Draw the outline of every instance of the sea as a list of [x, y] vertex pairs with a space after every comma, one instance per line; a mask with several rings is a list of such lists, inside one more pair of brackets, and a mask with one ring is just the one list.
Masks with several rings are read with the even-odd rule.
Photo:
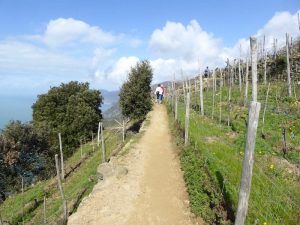
[[[36, 102], [37, 98], [37, 96], [0, 96], [0, 129], [4, 129], [7, 124], [8, 124], [10, 120], [19, 120], [22, 122], [30, 122], [32, 119], [32, 110], [31, 106]], [[110, 108], [112, 105], [112, 103], [104, 100], [104, 103], [101, 108], [103, 112]]]

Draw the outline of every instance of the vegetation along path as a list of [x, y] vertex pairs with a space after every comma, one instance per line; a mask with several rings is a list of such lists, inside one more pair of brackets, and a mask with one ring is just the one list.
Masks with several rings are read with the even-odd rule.
[[121, 155], [113, 159], [114, 167], [122, 165], [122, 167], [128, 169], [128, 175], [112, 176], [97, 184], [91, 194], [87, 198], [83, 200], [76, 213], [71, 216], [68, 224], [117, 224], [137, 225], [146, 224], [156, 224], [160, 225], [169, 224], [175, 225], [202, 224], [190, 213], [188, 197], [186, 192], [178, 155], [174, 147], [171, 142], [171, 136], [169, 132], [167, 111], [163, 105], [155, 105], [153, 111], [149, 113], [150, 123], [142, 137], [136, 145], [124, 156]]

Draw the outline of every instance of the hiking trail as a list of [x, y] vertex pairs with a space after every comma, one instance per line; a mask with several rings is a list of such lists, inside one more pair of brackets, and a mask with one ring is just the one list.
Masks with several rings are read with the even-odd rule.
[[113, 158], [111, 163], [115, 165], [120, 165], [128, 169], [128, 174], [120, 176], [113, 176], [97, 183], [90, 195], [82, 201], [76, 213], [71, 215], [68, 222], [69, 225], [113, 225], [181, 225], [204, 224], [200, 219], [195, 217], [190, 211], [188, 197], [183, 178], [183, 174], [180, 168], [180, 161], [178, 152], [172, 143], [168, 122], [168, 117], [165, 106], [155, 104], [152, 111], [149, 114], [150, 123], [139, 141], [131, 146], [129, 152], [125, 155], [120, 154], [119, 156]]

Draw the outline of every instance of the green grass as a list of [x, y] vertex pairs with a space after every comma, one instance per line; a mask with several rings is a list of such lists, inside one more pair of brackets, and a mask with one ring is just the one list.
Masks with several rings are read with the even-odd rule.
[[[212, 110], [212, 95], [211, 91], [204, 92], [205, 97], [204, 102], [206, 116], [200, 116], [198, 111], [191, 111], [189, 133], [189, 145], [183, 148], [181, 159], [192, 209], [195, 214], [200, 216], [209, 223], [222, 224], [232, 224], [237, 206], [244, 147], [247, 116], [247, 108], [243, 107], [243, 100], [238, 90], [233, 90], [232, 112], [230, 116], [231, 126], [227, 127], [228, 110], [227, 99], [227, 89], [224, 88], [222, 95], [224, 96], [222, 104], [222, 124], [219, 123], [219, 98], [217, 94], [213, 120], [211, 116]], [[286, 164], [280, 164], [283, 159], [283, 154], [281, 150], [281, 128], [286, 125], [287, 135], [287, 141], [290, 148], [288, 154], [284, 156], [292, 168], [300, 164], [300, 155], [295, 149], [300, 143], [300, 129], [299, 110], [291, 108], [295, 100], [278, 96], [278, 107], [274, 95], [276, 86], [272, 85], [266, 113], [263, 139], [262, 134], [262, 121], [263, 103], [262, 107], [256, 142], [255, 157], [251, 193], [246, 224], [289, 224], [299, 224], [300, 220], [299, 214], [300, 206], [300, 187], [299, 176], [287, 171]], [[185, 108], [182, 102], [178, 108], [178, 126], [182, 129], [184, 125]], [[265, 87], [259, 87], [259, 99], [264, 101]], [[284, 88], [279, 89], [279, 93], [284, 93]], [[195, 104], [195, 98], [190, 101]], [[173, 121], [173, 128], [177, 125]]]
[[[7, 221], [13, 224], [22, 224], [23, 219], [25, 223], [32, 224], [41, 224], [43, 220], [43, 199], [46, 195], [46, 211], [47, 224], [55, 224], [61, 220], [63, 211], [61, 197], [57, 185], [56, 177], [49, 180], [39, 182], [32, 187], [27, 188], [23, 195], [20, 193], [14, 195], [8, 198], [0, 207], [0, 213], [2, 220]], [[95, 146], [95, 150], [94, 152], [91, 143], [87, 143], [81, 148], [77, 149], [74, 153], [65, 163], [66, 173], [81, 160], [83, 161], [79, 168], [77, 169], [66, 178], [63, 183], [64, 192], [69, 206], [77, 201], [79, 202], [82, 198], [90, 193], [97, 181], [96, 172], [97, 167], [102, 161], [101, 157], [102, 155], [100, 147]], [[108, 130], [105, 131], [105, 137], [106, 157], [108, 158], [113, 150], [121, 145], [121, 136], [115, 134]], [[24, 211], [24, 216], [22, 220], [22, 205], [27, 205], [31, 203], [33, 206]], [[36, 205], [32, 204], [35, 198], [39, 203]], [[126, 141], [130, 138], [129, 136]]]

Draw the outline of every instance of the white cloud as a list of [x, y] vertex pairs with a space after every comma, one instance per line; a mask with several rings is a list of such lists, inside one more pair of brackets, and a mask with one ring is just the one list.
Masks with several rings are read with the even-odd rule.
[[196, 73], [198, 72], [199, 66], [197, 61], [188, 61], [180, 59], [167, 59], [157, 58], [159, 59], [151, 60], [150, 62], [153, 69], [153, 73], [154, 75], [153, 79], [153, 83], [156, 83], [164, 81], [171, 80], [175, 77], [175, 79], [180, 79], [192, 76]]
[[[125, 81], [131, 66], [135, 65], [139, 58], [132, 53], [133, 48], [141, 47], [135, 51], [142, 55], [146, 54], [145, 43], [140, 39], [124, 34], [114, 34], [103, 30], [97, 26], [93, 26], [83, 21], [70, 18], [60, 18], [49, 21], [42, 34], [28, 36], [30, 40], [18, 37], [8, 40], [0, 40], [0, 88], [2, 93], [9, 89], [9, 83], [19, 90], [28, 90], [53, 84], [75, 79], [81, 81], [92, 81], [94, 88], [117, 89]], [[178, 22], [167, 22], [164, 26], [153, 31], [148, 46], [151, 53], [150, 61], [154, 71], [154, 83], [172, 79], [175, 72], [176, 78], [195, 75], [199, 70], [198, 59], [202, 70], [208, 65], [211, 69], [217, 66], [224, 66], [227, 58], [233, 59], [239, 57], [239, 46], [242, 45], [242, 58], [246, 55], [249, 48], [249, 37], [243, 37], [233, 46], [224, 46], [221, 39], [204, 30], [195, 19], [185, 25]], [[286, 32], [294, 37], [299, 36], [297, 20], [297, 13], [279, 12], [274, 15], [267, 23], [254, 34], [261, 40], [265, 34], [267, 47], [270, 48], [275, 36], [278, 40], [279, 45], [284, 44]], [[125, 51], [132, 56], [123, 57]]]
[[149, 45], [150, 50], [160, 58], [151, 60], [151, 64], [154, 69], [154, 77], [153, 82], [155, 83], [173, 79], [174, 73], [177, 79], [194, 76], [199, 72], [199, 63], [202, 70], [207, 66], [212, 67], [220, 65], [223, 65], [228, 55], [224, 53], [221, 39], [214, 37], [214, 35], [203, 30], [197, 21], [193, 20], [185, 26], [181, 23], [169, 22], [161, 29], [157, 29], [152, 33]]
[[128, 43], [130, 44], [128, 45], [134, 48], [137, 48], [141, 46], [143, 43], [143, 41], [141, 39], [137, 38], [131, 38], [132, 39], [129, 39]]
[[104, 31], [100, 28], [96, 26], [92, 26], [82, 21], [71, 18], [57, 18], [59, 19], [51, 20], [48, 24], [44, 34], [41, 36], [36, 36], [46, 44], [51, 47], [60, 47], [71, 46], [75, 44], [76, 42], [103, 45], [115, 43], [120, 37]]
[[18, 93], [36, 93], [47, 90], [51, 84], [51, 86], [72, 80], [85, 81], [93, 82], [95, 73], [98, 81], [101, 74], [102, 86], [109, 86], [111, 90], [118, 88], [126, 76], [127, 72], [132, 64], [136, 63], [137, 59], [133, 57], [124, 57], [119, 59], [114, 56], [121, 48], [130, 46], [136, 48], [142, 44], [142, 40], [135, 38], [130, 35], [119, 34], [114, 35], [109, 32], [104, 31], [98, 27], [90, 25], [82, 21], [69, 18], [60, 18], [49, 21], [43, 33], [36, 35], [25, 35], [8, 38], [0, 40], [0, 94], [11, 93], [16, 89]]
[[28, 43], [16, 41], [2, 41], [0, 44], [0, 70], [8, 69], [21, 72], [34, 71], [40, 70], [46, 72], [45, 70], [50, 68], [54, 71], [57, 71], [58, 75], [62, 69], [62, 71], [69, 68], [77, 69], [86, 66], [88, 60], [73, 58], [62, 53], [58, 53], [47, 50]]
[[[265, 49], [269, 52], [273, 52], [274, 39], [277, 38], [277, 48], [281, 48], [281, 47], [285, 46], [286, 40], [286, 32], [290, 37], [295, 38], [299, 37], [300, 34], [298, 26], [297, 17], [297, 13], [300, 13], [300, 10], [294, 14], [292, 14], [289, 12], [278, 12], [261, 28], [253, 36], [257, 36], [258, 42], [258, 47], [262, 50], [264, 35], [265, 37]], [[224, 52], [225, 52], [230, 56], [235, 57], [239, 57], [239, 52], [240, 44], [242, 47], [242, 57], [246, 57], [250, 50], [250, 43], [249, 38], [243, 38], [238, 41], [233, 47], [229, 48], [224, 48]]]
[[[287, 33], [292, 37], [299, 37], [300, 32], [299, 31], [297, 17], [297, 13], [293, 14], [289, 12], [278, 12], [269, 20], [263, 28], [259, 29], [257, 33], [256, 32], [256, 36], [262, 40], [262, 39], [265, 34], [266, 40], [266, 47], [270, 49], [271, 48], [274, 41], [274, 38], [277, 38], [279, 46], [283, 46], [285, 43], [286, 38], [285, 35]], [[299, 9], [298, 14], [300, 11]]]
[[136, 64], [139, 60], [140, 59], [134, 56], [130, 56], [128, 57], [122, 57], [117, 60], [114, 64], [107, 68], [101, 69], [96, 70], [94, 74], [94, 78], [101, 88], [108, 90], [113, 90], [121, 86], [123, 82], [125, 82], [130, 71], [131, 67], [135, 66]]
[[[198, 71], [198, 60], [199, 60], [202, 71], [207, 64], [211, 69], [218, 66], [224, 66], [227, 58], [231, 60], [240, 56], [240, 47], [241, 49], [241, 57], [246, 58], [249, 52], [250, 44], [249, 37], [242, 38], [232, 47], [223, 45], [221, 39], [217, 38], [212, 34], [202, 29], [198, 22], [193, 20], [185, 26], [181, 23], [171, 22], [167, 22], [163, 28], [154, 30], [149, 43], [149, 47], [152, 52], [160, 58], [152, 59], [151, 63], [154, 69], [154, 82], [161, 82], [161, 81], [173, 79], [173, 75], [175, 72], [177, 79], [182, 77], [180, 70], [184, 71], [184, 76], [194, 76]], [[277, 38], [279, 47], [285, 45], [285, 33], [287, 33], [294, 38], [299, 37], [299, 33], [297, 19], [297, 13], [293, 14], [286, 12], [277, 13], [260, 29], [253, 35], [258, 37], [259, 46], [261, 45], [264, 34], [266, 37], [266, 47], [269, 52], [272, 48], [274, 38]]]
[[59, 84], [63, 82], [76, 79], [76, 80], [80, 80], [87, 74], [88, 70], [87, 71], [88, 60], [75, 58], [60, 53], [52, 52], [46, 49], [41, 48], [31, 44], [17, 41], [0, 41], [0, 75], [1, 79], [0, 86], [0, 94], [5, 95], [10, 93], [14, 95], [20, 93], [24, 95], [31, 93], [37, 94], [40, 91], [44, 91], [48, 89], [50, 85]]
[[117, 50], [116, 48], [108, 49], [100, 48], [96, 48], [94, 51], [94, 55], [92, 61], [92, 67], [94, 68], [98, 67], [98, 66], [103, 64], [107, 61], [109, 61], [109, 60], [112, 56]]
[[169, 58], [182, 59], [187, 61], [198, 60], [199, 57], [201, 61], [208, 62], [215, 58], [219, 53], [222, 47], [222, 43], [220, 39], [214, 37], [214, 35], [207, 32], [202, 29], [197, 21], [193, 20], [186, 26], [180, 23], [171, 22], [167, 22], [165, 26], [161, 29], [156, 29], [152, 34], [151, 39], [149, 45], [150, 49], [155, 53], [164, 58]]

